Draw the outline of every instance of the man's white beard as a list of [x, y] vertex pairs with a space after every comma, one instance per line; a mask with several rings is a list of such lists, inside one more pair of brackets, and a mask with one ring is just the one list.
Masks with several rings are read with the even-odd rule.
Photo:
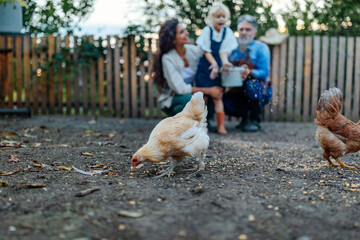
[[247, 37], [245, 38], [240, 38], [239, 36], [238, 41], [239, 45], [242, 49], [242, 47], [247, 47], [254, 39], [254, 37], [245, 36]]

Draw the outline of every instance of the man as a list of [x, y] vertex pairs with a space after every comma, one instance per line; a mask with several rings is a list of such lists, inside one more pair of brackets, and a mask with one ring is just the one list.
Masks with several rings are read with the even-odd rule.
[[233, 88], [223, 96], [223, 100], [226, 114], [241, 117], [241, 123], [236, 127], [248, 132], [254, 132], [261, 129], [260, 123], [262, 106], [268, 102], [266, 90], [266, 82], [270, 69], [270, 52], [267, 45], [254, 39], [257, 33], [257, 22], [253, 16], [249, 15], [243, 15], [238, 18], [237, 29], [239, 33], [238, 41], [239, 45], [231, 54], [229, 59], [234, 66], [242, 66], [246, 69], [241, 72], [241, 76], [244, 81], [242, 87]]

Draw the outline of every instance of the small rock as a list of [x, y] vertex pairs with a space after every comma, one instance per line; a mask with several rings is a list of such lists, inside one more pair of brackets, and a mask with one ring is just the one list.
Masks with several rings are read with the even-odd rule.
[[195, 187], [191, 190], [192, 193], [200, 195], [201, 194], [204, 192], [203, 186], [200, 185]]
[[182, 230], [179, 231], [177, 235], [181, 237], [186, 237], [187, 236], [186, 231], [182, 229]]
[[16, 227], [14, 226], [9, 226], [9, 231], [16, 231]]
[[125, 230], [126, 229], [126, 225], [124, 224], [120, 224], [118, 228], [120, 230]]
[[248, 218], [249, 221], [252, 222], [256, 220], [255, 216], [251, 215], [249, 215]]
[[302, 236], [296, 239], [299, 240], [310, 240], [312, 239], [308, 236], [304, 235], [305, 236]]
[[241, 234], [240, 236], [239, 234], [238, 240], [247, 240], [248, 239], [247, 235], [243, 234]]

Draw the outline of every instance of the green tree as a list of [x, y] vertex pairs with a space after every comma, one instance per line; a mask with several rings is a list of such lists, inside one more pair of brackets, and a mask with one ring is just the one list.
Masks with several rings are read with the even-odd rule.
[[[202, 0], [142, 0], [146, 2], [145, 14], [148, 18], [147, 23], [154, 29], [155, 26], [159, 26], [165, 19], [176, 16], [180, 20], [186, 24], [192, 38], [195, 36], [195, 30], [204, 28], [206, 25], [205, 21], [208, 12], [211, 6], [214, 1]], [[240, 0], [224, 0], [222, 3], [228, 6], [231, 13], [231, 24], [230, 28], [234, 30], [236, 29], [237, 19], [240, 15], [247, 13], [255, 16], [259, 21], [258, 35], [262, 35], [269, 27], [278, 27], [275, 14], [271, 10], [272, 6], [270, 2], [261, 0], [254, 0], [250, 1]]]
[[33, 0], [24, 0], [28, 6], [27, 8], [23, 8], [23, 23], [26, 31], [32, 33], [38, 33], [51, 34], [59, 32], [61, 29], [65, 29], [67, 33], [71, 33], [77, 28], [79, 23], [90, 14], [93, 9], [93, 5], [95, 0], [45, 0], [39, 5], [39, 1]]
[[13, 0], [0, 0], [0, 4], [2, 4], [6, 5], [7, 2], [12, 3], [15, 9], [16, 7], [16, 2], [17, 2], [23, 7], [27, 7], [27, 5], [25, 1], [23, 0], [15, 0], [17, 1]]
[[290, 2], [292, 6], [287, 8], [281, 13], [288, 29], [289, 33], [293, 35], [327, 34], [332, 35], [339, 35], [358, 36], [360, 33], [360, 2], [355, 0], [325, 0], [321, 1], [307, 0], [303, 0], [301, 5], [300, 0], [291, 0]]

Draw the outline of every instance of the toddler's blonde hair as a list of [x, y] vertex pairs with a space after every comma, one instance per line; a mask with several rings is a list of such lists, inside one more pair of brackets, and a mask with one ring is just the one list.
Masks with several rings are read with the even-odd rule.
[[229, 8], [227, 6], [220, 2], [214, 2], [212, 6], [209, 10], [208, 15], [205, 21], [207, 24], [212, 26], [213, 24], [214, 17], [213, 16], [216, 12], [221, 11], [223, 11], [227, 20], [226, 22], [226, 26], [229, 26], [231, 22], [230, 20], [230, 16], [231, 16]]

